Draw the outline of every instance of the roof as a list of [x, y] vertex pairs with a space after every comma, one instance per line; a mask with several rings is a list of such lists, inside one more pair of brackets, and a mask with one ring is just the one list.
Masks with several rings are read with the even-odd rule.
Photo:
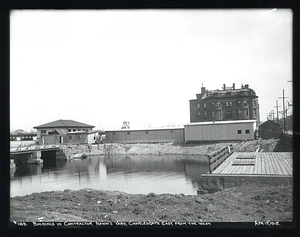
[[107, 132], [124, 132], [128, 131], [126, 132], [133, 131], [150, 131], [165, 130], [173, 130], [184, 129], [183, 125], [182, 127], [171, 127], [155, 128], [149, 128], [133, 129], [118, 129], [104, 130]]
[[274, 123], [272, 124], [276, 125], [280, 127], [281, 125], [271, 120], [268, 120], [264, 122], [259, 125], [260, 126], [261, 126], [267, 123], [269, 124], [270, 123]]
[[73, 132], [69, 132], [68, 135], [72, 135], [77, 134], [77, 135], [80, 134], [94, 134], [95, 133], [104, 134], [106, 133], [102, 130], [94, 130], [92, 131], [87, 132], [83, 131]]
[[249, 123], [254, 123], [257, 121], [255, 120], [232, 120], [228, 121], [217, 121], [201, 122], [197, 122], [185, 124], [184, 126], [187, 126], [202, 125], [219, 124], [232, 124]]
[[72, 120], [64, 120], [60, 119], [60, 120], [55, 121], [41, 125], [33, 127], [36, 129], [45, 128], [78, 128], [92, 128], [96, 126], [86, 124]]
[[235, 89], [217, 90], [206, 90], [204, 94], [200, 94], [202, 93], [195, 95], [198, 97], [200, 97], [200, 99], [212, 98], [227, 97], [242, 97], [244, 96], [258, 97], [253, 89], [249, 88], [244, 88], [240, 89]]
[[19, 134], [21, 133], [18, 134], [10, 133], [10, 136], [13, 137], [24, 137], [33, 136], [37, 136], [37, 133], [25, 133]]

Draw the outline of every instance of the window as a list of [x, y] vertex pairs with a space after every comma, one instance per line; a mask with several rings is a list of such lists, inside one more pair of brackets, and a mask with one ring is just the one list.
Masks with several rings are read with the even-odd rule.
[[239, 115], [243, 112], [239, 109], [238, 112]]
[[230, 106], [232, 106], [232, 102], [228, 102], [230, 103]]
[[220, 107], [220, 103], [218, 102], [216, 105], [216, 107]]
[[130, 132], [127, 132], [127, 135], [130, 135]]
[[46, 130], [41, 130], [41, 133], [46, 133]]
[[248, 134], [249, 134], [249, 130], [245, 130], [245, 133]]
[[241, 101], [238, 101], [238, 105], [240, 106], [241, 105]]
[[257, 116], [256, 113], [256, 109], [254, 109], [253, 112], [253, 116], [256, 117]]
[[206, 108], [206, 103], [204, 103], [204, 108]]
[[69, 136], [69, 139], [72, 139], [72, 136]]
[[76, 132], [76, 129], [73, 129], [73, 132]]
[[71, 132], [71, 129], [68, 129], [68, 132]]
[[211, 115], [213, 116], [211, 117], [215, 117], [215, 112], [213, 110]]
[[197, 107], [200, 108], [200, 104], [197, 104]]
[[243, 111], [244, 116], [248, 116], [248, 111], [249, 110], [245, 109]]
[[211, 103], [211, 106], [214, 107], [214, 103]]
[[221, 116], [221, 110], [217, 110], [216, 115], [217, 118], [220, 118]]
[[240, 134], [241, 134], [241, 130], [238, 130], [237, 133]]
[[253, 101], [254, 105], [255, 107], [256, 105], [256, 100]]
[[203, 114], [206, 119], [207, 115], [205, 111], [204, 114]]
[[198, 112], [198, 116], [200, 116], [200, 112]]
[[245, 105], [247, 105], [247, 101], [245, 99], [244, 104]]
[[226, 102], [226, 106], [228, 107], [229, 106], [229, 102]]

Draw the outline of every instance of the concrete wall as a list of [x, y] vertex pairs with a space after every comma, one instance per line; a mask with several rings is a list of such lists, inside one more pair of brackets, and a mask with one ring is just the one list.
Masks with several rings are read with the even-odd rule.
[[80, 143], [89, 144], [94, 144], [99, 136], [98, 133], [78, 133], [74, 134], [70, 133], [64, 137], [64, 143], [69, 143], [76, 144]]
[[42, 136], [44, 137], [43, 142], [45, 143], [41, 143], [42, 145], [51, 144], [59, 144], [60, 142], [59, 137], [61, 136], [57, 135], [48, 135], [46, 136]]

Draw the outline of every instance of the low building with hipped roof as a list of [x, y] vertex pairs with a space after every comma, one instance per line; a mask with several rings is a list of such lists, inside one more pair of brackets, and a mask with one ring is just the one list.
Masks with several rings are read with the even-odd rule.
[[74, 144], [91, 144], [99, 142], [99, 136], [105, 132], [93, 129], [95, 126], [79, 122], [72, 120], [65, 120], [61, 119], [55, 121], [40, 125], [33, 128], [37, 130], [37, 139], [40, 145], [53, 144], [59, 144], [59, 143], [63, 144], [67, 143]]

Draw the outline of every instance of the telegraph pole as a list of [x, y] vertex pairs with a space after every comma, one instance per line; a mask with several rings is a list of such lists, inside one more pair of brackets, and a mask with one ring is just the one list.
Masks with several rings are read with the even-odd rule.
[[279, 97], [279, 99], [282, 98], [283, 100], [283, 112], [284, 126], [283, 131], [285, 132], [286, 131], [285, 122], [285, 113], [286, 115], [285, 106], [285, 100], [284, 99], [289, 97], [285, 97], [284, 94], [284, 88], [283, 90], [283, 97]]
[[270, 113], [271, 119], [272, 117], [272, 121], [274, 121], [274, 111], [273, 109]]
[[276, 111], [277, 115], [276, 121], [278, 124], [279, 120], [278, 107], [282, 107], [280, 106], [278, 106], [278, 102], [276, 99], [276, 106], [273, 107], [276, 107]]

